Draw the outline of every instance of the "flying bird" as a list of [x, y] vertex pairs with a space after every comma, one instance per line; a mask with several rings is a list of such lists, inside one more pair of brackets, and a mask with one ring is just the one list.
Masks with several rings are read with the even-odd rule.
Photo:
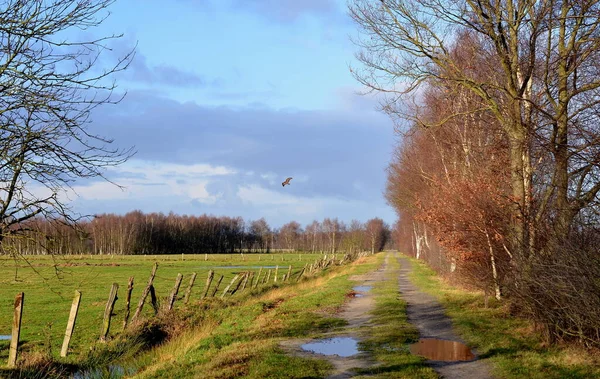
[[290, 181], [292, 178], [293, 177], [288, 177], [283, 183], [282, 181], [282, 186], [285, 187], [285, 185], [289, 185], [291, 184]]

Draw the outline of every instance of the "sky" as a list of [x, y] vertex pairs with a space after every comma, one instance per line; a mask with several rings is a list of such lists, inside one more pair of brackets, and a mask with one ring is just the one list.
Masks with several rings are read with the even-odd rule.
[[[264, 217], [271, 226], [278, 227], [292, 220], [305, 224], [331, 216], [348, 223], [353, 219], [364, 221], [377, 216], [392, 225], [396, 216], [384, 199], [386, 169], [396, 141], [391, 120], [377, 110], [377, 101], [372, 97], [357, 94], [362, 88], [351, 75], [349, 66], [359, 64], [354, 57], [359, 48], [349, 40], [359, 32], [347, 14], [346, 0], [169, 0], [118, 0], [110, 8], [110, 15], [99, 28], [78, 32], [96, 35], [124, 34], [111, 42], [98, 64], [107, 65], [136, 46], [136, 54], [128, 69], [115, 75], [117, 93], [128, 92], [120, 104], [100, 106], [92, 115], [90, 130], [114, 139], [114, 146], [122, 148], [135, 146], [136, 155], [126, 163], [108, 170], [106, 176], [125, 189], [101, 180], [77, 182], [74, 209], [84, 213], [125, 213], [133, 210], [194, 215], [241, 216], [247, 221]], [[283, 188], [281, 182], [287, 177], [293, 177], [290, 185]]]

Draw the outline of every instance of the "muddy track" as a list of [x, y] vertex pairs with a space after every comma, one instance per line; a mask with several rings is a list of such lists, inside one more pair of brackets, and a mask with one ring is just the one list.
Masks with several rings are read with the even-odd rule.
[[[378, 269], [365, 275], [353, 276], [351, 280], [356, 281], [356, 285], [371, 285], [376, 282], [384, 280], [389, 259], [399, 259], [401, 266], [399, 273], [399, 289], [403, 298], [407, 303], [407, 313], [408, 319], [419, 331], [421, 338], [437, 338], [465, 343], [453, 332], [451, 320], [445, 314], [444, 309], [434, 297], [419, 290], [410, 281], [408, 277], [412, 269], [410, 261], [397, 253], [387, 253], [383, 265]], [[334, 371], [327, 379], [343, 379], [355, 376], [355, 369], [371, 367], [380, 364], [364, 352], [348, 357], [318, 354], [302, 349], [301, 345], [316, 341], [308, 338], [288, 340], [280, 343], [281, 347], [290, 354], [301, 357], [325, 359], [332, 363]], [[359, 341], [364, 333], [368, 333], [368, 324], [371, 319], [370, 313], [376, 303], [372, 292], [363, 292], [361, 297], [356, 297], [347, 302], [338, 316], [346, 320], [349, 324], [341, 330], [323, 334], [318, 340], [336, 337], [349, 337]], [[426, 361], [442, 378], [479, 379], [492, 378], [488, 362], [477, 359], [467, 362]], [[478, 352], [472, 351], [476, 356]]]
[[[421, 338], [436, 338], [461, 342], [465, 342], [454, 333], [451, 319], [445, 315], [444, 309], [434, 297], [419, 290], [409, 279], [409, 275], [412, 269], [411, 262], [397, 253], [395, 255], [400, 261], [401, 267], [400, 271], [399, 284], [401, 295], [407, 303], [407, 311], [408, 321], [417, 327]], [[444, 378], [452, 379], [455, 378], [459, 379], [466, 378], [481, 379], [492, 378], [489, 364], [484, 360], [477, 359], [477, 352], [472, 350], [476, 357], [474, 361], [462, 362], [426, 361], [430, 366]]]
[[[299, 357], [326, 359], [334, 366], [334, 371], [326, 379], [345, 379], [355, 376], [355, 369], [362, 368], [372, 367], [379, 364], [364, 352], [359, 352], [358, 354], [348, 357], [344, 357], [336, 355], [328, 355], [316, 354], [312, 352], [304, 350], [300, 347], [304, 344], [316, 341], [312, 339], [296, 339], [281, 342], [281, 346], [289, 353]], [[373, 294], [369, 291], [361, 292], [359, 297], [355, 297], [346, 303], [342, 310], [337, 316], [346, 320], [349, 323], [340, 331], [324, 334], [318, 339], [323, 339], [337, 337], [350, 337], [357, 341], [361, 341], [361, 333], [364, 333], [360, 328], [366, 325], [370, 322], [371, 318], [370, 312], [374, 309], [375, 302]], [[387, 254], [383, 265], [375, 271], [362, 275], [351, 276], [350, 280], [356, 281], [356, 285], [370, 286], [374, 283], [385, 279], [385, 273], [390, 255]]]

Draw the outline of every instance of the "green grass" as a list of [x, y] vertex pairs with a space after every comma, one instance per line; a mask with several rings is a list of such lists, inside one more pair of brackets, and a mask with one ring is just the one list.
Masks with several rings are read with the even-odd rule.
[[[292, 265], [292, 272], [297, 274], [305, 264], [316, 260], [321, 254], [243, 254], [231, 254], [209, 255], [207, 262], [204, 255], [182, 255], [138, 256], [37, 256], [27, 257], [29, 262], [17, 261], [17, 274], [15, 282], [15, 262], [7, 256], [0, 257], [0, 334], [10, 334], [13, 315], [13, 302], [17, 293], [25, 292], [21, 334], [21, 352], [50, 351], [53, 356], [57, 357], [61, 348], [74, 291], [81, 290], [82, 296], [74, 333], [70, 345], [72, 353], [65, 361], [77, 362], [80, 354], [88, 351], [100, 335], [103, 313], [112, 283], [119, 284], [118, 296], [112, 321], [110, 336], [114, 336], [121, 331], [125, 308], [125, 295], [129, 276], [133, 276], [135, 281], [131, 302], [132, 316], [142, 291], [146, 284], [154, 262], [158, 262], [159, 266], [154, 283], [158, 297], [163, 303], [173, 287], [177, 274], [182, 272], [183, 278], [178, 297], [182, 298], [193, 272], [198, 274], [193, 288], [190, 304], [197, 302], [205, 286], [207, 274], [211, 267], [240, 265], [254, 267], [279, 265], [279, 277], [287, 273], [288, 265]], [[215, 268], [215, 280], [221, 275], [225, 276], [220, 286], [220, 293], [236, 273], [248, 270], [247, 268]], [[0, 341], [0, 366], [8, 356], [8, 341]], [[148, 299], [144, 309], [144, 316], [152, 316], [153, 312]], [[176, 308], [182, 307], [182, 302], [175, 302]]]
[[375, 367], [359, 371], [360, 374], [364, 374], [371, 378], [439, 378], [434, 370], [425, 365], [425, 359], [410, 354], [408, 344], [418, 341], [419, 334], [417, 329], [407, 321], [406, 308], [407, 304], [400, 296], [398, 279], [399, 265], [398, 261], [390, 256], [385, 280], [376, 283], [371, 291], [375, 297], [375, 308], [371, 313], [373, 317], [370, 325], [364, 326], [363, 339], [360, 344], [361, 350], [368, 351], [379, 364]]
[[490, 301], [489, 308], [484, 308], [483, 294], [468, 292], [449, 286], [440, 279], [435, 272], [420, 261], [410, 258], [413, 268], [411, 280], [422, 290], [436, 296], [446, 309], [449, 317], [453, 320], [456, 330], [469, 345], [475, 347], [482, 358], [489, 358], [494, 367], [494, 374], [501, 378], [600, 378], [599, 357], [588, 351], [574, 346], [545, 346], [540, 335], [534, 331], [532, 324], [528, 321], [508, 314], [506, 304], [496, 301]]
[[217, 378], [246, 377], [251, 378], [324, 378], [332, 368], [327, 361], [320, 359], [307, 359], [288, 355], [278, 346], [281, 340], [296, 338], [312, 338], [342, 328], [347, 322], [335, 316], [355, 284], [348, 276], [374, 270], [382, 256], [366, 258], [365, 262], [330, 269], [323, 275], [294, 284], [277, 288], [258, 294], [247, 293], [241, 296], [236, 305], [205, 312], [203, 326], [154, 350], [137, 359], [147, 363], [138, 378], [188, 378], [192, 377]]

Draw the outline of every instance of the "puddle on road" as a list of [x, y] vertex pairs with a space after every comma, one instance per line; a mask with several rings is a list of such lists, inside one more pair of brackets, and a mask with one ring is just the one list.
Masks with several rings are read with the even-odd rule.
[[316, 342], [308, 343], [301, 346], [303, 350], [310, 351], [318, 354], [329, 355], [337, 355], [341, 357], [349, 357], [358, 354], [358, 347], [356, 339], [348, 337], [337, 337], [328, 339], [320, 340]]
[[430, 360], [441, 361], [468, 361], [472, 360], [476, 357], [467, 346], [459, 342], [429, 338], [421, 339], [416, 343], [410, 345], [410, 350], [412, 354], [423, 356]]
[[360, 285], [362, 286], [357, 286], [353, 287], [353, 289], [354, 291], [367, 292], [371, 290], [372, 288], [372, 286], [368, 286]]

